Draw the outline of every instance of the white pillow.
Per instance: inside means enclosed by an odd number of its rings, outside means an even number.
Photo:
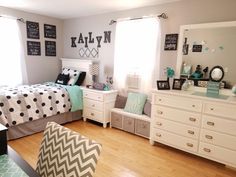
[[[68,85],[73,86],[76,82],[78,79],[80,72],[80,71],[74,69],[68,68],[63,68],[62,73],[63,74],[69,74],[70,78],[70,79],[67,84]]]

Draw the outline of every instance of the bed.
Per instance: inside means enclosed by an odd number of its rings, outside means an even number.
[[[82,117],[83,100],[82,99],[82,89],[77,86],[67,86],[56,84],[52,82],[47,82],[47,83],[31,85],[24,85],[12,88],[10,87],[4,87],[0,88],[0,123],[8,127],[8,140],[14,139],[33,134],[44,130],[47,122],[52,121],[62,124],[73,121],[78,120]],[[88,74],[89,70],[89,66],[93,63],[92,60],[70,59],[66,58],[62,58],[62,68],[69,68],[73,70],[76,70],[87,73],[84,81],[82,85],[92,84],[92,76]]]

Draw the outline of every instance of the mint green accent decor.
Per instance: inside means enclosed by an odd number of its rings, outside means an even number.
[[[218,82],[209,81],[207,87],[207,95],[209,95],[211,97],[215,95],[216,96],[220,95],[219,94],[219,91],[220,83]]]
[[[143,112],[144,107],[147,97],[147,95],[139,93],[129,93],[128,96],[127,101],[125,106],[124,111],[132,113],[141,115]]]
[[[71,112],[74,112],[78,110],[82,110],[83,108],[83,92],[81,88],[79,86],[75,85],[73,86],[64,86],[68,92],[69,94],[70,100],[72,105]]]
[[[173,68],[167,67],[167,76],[168,78],[172,78],[173,77],[175,73]]]
[[[8,157],[8,155],[1,155],[0,158],[0,176],[3,177],[29,177],[13,160]]]
[[[207,94],[204,92],[195,92],[191,94],[197,96],[209,97],[219,99],[225,100],[229,98],[230,97],[226,95],[222,95],[218,94],[220,95],[212,94]]]

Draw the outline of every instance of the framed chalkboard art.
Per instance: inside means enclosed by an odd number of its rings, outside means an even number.
[[[54,41],[45,41],[45,56],[56,56],[56,42]]]
[[[165,39],[164,51],[165,50],[177,50],[178,36],[178,34],[166,34]]]
[[[44,36],[45,38],[49,38],[56,39],[56,26],[55,25],[45,24],[44,25]]]
[[[34,41],[27,41],[27,54],[29,55],[40,56],[41,54],[41,47],[40,42]]]
[[[38,22],[26,21],[27,34],[27,38],[32,39],[40,39],[39,27],[39,23]]]

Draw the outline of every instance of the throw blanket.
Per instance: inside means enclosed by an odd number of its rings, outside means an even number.
[[[74,111],[82,109],[82,90],[76,86],[65,86],[53,83],[47,83],[43,84],[38,84],[29,86],[25,85],[16,87],[4,87],[0,88],[0,123],[7,127],[20,124],[24,122],[31,121],[41,118],[43,118],[66,112],[73,110]],[[75,88],[72,89],[72,87],[77,87]]]

